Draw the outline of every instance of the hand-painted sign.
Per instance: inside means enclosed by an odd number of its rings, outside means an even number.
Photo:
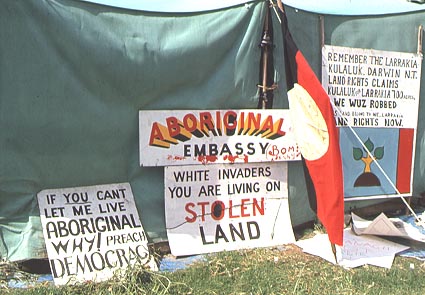
[[[289,115],[287,110],[219,110],[197,111],[191,110],[177,111],[139,111],[140,152],[140,166],[162,166],[219,163],[244,163],[300,160],[300,153],[291,130]]]
[[[228,164],[178,166],[165,167],[165,204],[167,233],[172,254],[176,256],[241,249],[245,248],[274,246],[294,242],[294,237],[289,213],[287,185],[287,163],[283,162],[274,163]]]
[[[404,196],[411,195],[412,191],[413,164],[418,112],[422,57],[416,54],[331,46],[324,46],[322,52],[322,84],[327,91],[334,106],[335,118],[340,130],[340,140],[344,171],[345,200]]]
[[[87,281],[102,281],[112,277],[118,270],[125,270],[128,266],[139,264],[144,265],[150,263],[150,266],[155,267],[149,254],[146,235],[139,218],[130,185],[126,183],[94,186],[44,190],[37,194],[42,225],[50,264],[54,281],[58,285]]]

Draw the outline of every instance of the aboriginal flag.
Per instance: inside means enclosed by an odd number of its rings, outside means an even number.
[[[288,29],[287,18],[285,12],[279,10],[282,28],[285,65],[289,106],[295,136],[301,151],[310,204],[328,233],[329,239],[332,244],[343,245],[344,216],[344,205],[342,164],[338,135],[330,99],[318,79],[295,43]]]

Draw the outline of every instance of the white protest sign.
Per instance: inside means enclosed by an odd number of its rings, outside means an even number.
[[[148,166],[194,165],[216,163],[244,163],[300,160],[300,152],[292,131],[288,110],[176,110],[160,111],[139,111],[139,136],[140,166]]]
[[[407,196],[412,195],[413,172],[420,89],[422,56],[418,54],[368,49],[340,47],[327,45],[322,48],[322,83],[334,106],[334,113],[336,122],[339,127],[340,143],[344,172],[344,192],[345,200],[353,200]]]
[[[178,256],[247,248],[275,246],[295,241],[290,218],[288,203],[287,180],[287,162],[276,162],[274,163],[227,164],[179,166],[165,167],[165,204],[167,233],[172,254]]]
[[[131,188],[128,183],[44,190],[37,194],[41,220],[48,255],[54,281],[58,285],[87,281],[101,281],[111,278],[118,270],[124,270],[129,266],[138,264],[144,265],[152,262],[147,245],[148,240],[139,218]]]
[[[344,47],[325,45],[322,49],[322,84],[336,107],[340,110],[341,114],[335,111],[337,126],[396,128],[417,128],[419,98],[422,56],[416,54],[408,53]]]

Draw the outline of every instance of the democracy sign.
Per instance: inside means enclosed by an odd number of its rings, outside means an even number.
[[[332,46],[327,45],[322,48],[322,83],[334,106],[335,118],[340,131],[340,143],[343,162],[345,199],[350,200],[389,197],[406,196],[411,195],[412,189],[413,168],[419,100],[422,57],[418,54]]]
[[[147,245],[148,241],[139,218],[131,188],[128,183],[44,190],[37,194],[41,220],[50,266],[55,284],[60,285],[88,281],[103,281],[132,265],[147,265],[152,268],[156,267],[149,253]]]
[[[139,136],[140,166],[149,166],[194,165],[216,163],[243,163],[281,161],[300,160],[300,152],[292,133],[288,110],[171,110],[167,111],[139,111]]]
[[[165,201],[166,225],[170,248],[173,255],[177,256],[233,250],[246,248],[275,246],[295,241],[290,218],[288,203],[287,180],[287,162],[271,162],[270,163],[226,164],[175,166],[165,167]]]

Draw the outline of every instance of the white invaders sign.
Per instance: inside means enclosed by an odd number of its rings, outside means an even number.
[[[130,266],[138,264],[144,265],[150,263],[151,259],[147,246],[148,240],[139,218],[131,188],[128,183],[44,190],[37,194],[46,247],[53,278],[56,285],[70,284],[87,281],[99,282],[110,278],[116,273]]]
[[[408,53],[344,47],[325,45],[322,49],[322,84],[335,106],[340,112],[335,109],[335,118],[338,126],[393,128],[417,128],[422,57],[416,54]]]
[[[139,134],[140,166],[149,166],[193,165],[219,163],[243,163],[300,160],[300,152],[292,131],[288,110],[202,110],[139,111]]]
[[[165,205],[167,233],[172,254],[176,256],[233,250],[246,248],[276,246],[295,241],[290,218],[288,203],[287,180],[287,162],[272,162],[270,163],[225,164],[177,166],[165,167]]]

